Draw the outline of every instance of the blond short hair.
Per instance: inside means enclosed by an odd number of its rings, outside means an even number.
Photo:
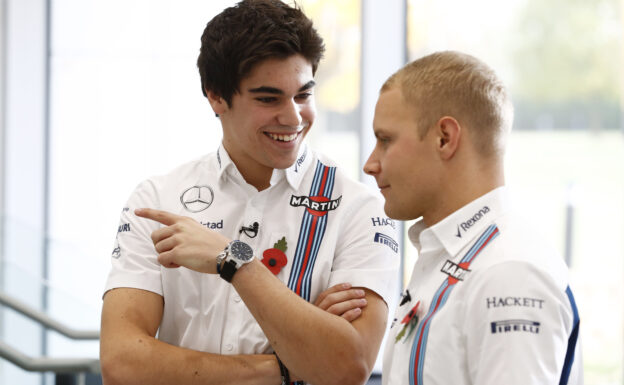
[[[474,57],[463,53],[452,51],[442,51],[423,57],[408,64],[391,76],[383,85],[380,92],[399,86],[406,102],[414,107],[416,122],[421,138],[425,136],[430,128],[445,116],[452,116],[463,126],[468,126],[468,131],[476,150],[484,156],[501,156],[504,152],[506,134],[510,131],[513,118],[513,108],[505,86],[490,67]]]

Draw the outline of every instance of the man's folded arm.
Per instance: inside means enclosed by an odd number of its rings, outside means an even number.
[[[144,290],[125,288],[119,288],[108,291],[105,296],[102,314],[100,353],[103,382],[105,385],[160,384],[203,384],[260,384],[275,385],[281,383],[279,368],[275,356],[271,354],[257,355],[223,355],[201,352],[170,345],[155,338],[163,313],[163,299],[160,295]]]
[[[349,322],[344,318],[329,313],[318,308],[302,299],[277,280],[257,259],[240,268],[231,282],[262,329],[285,366],[298,377],[314,384],[362,384],[366,382],[373,368],[385,329],[388,309],[383,299],[373,291],[364,288],[366,303],[361,314],[355,321]]]

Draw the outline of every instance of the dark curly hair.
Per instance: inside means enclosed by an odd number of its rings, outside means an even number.
[[[243,0],[214,17],[207,25],[202,35],[200,53],[197,63],[201,80],[202,92],[206,97],[206,89],[214,92],[225,100],[230,107],[233,94],[239,92],[240,81],[250,73],[253,67],[261,61],[271,58],[284,59],[299,53],[310,62],[314,75],[324,51],[324,42],[313,26],[311,21],[296,4],[292,7],[279,0]]]

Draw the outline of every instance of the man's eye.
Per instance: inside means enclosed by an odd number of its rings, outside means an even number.
[[[296,99],[301,100],[305,100],[312,96],[312,93],[308,93],[310,92],[306,93],[297,94]]]
[[[271,103],[276,101],[278,99],[274,97],[257,97],[256,100],[261,102],[264,103]]]

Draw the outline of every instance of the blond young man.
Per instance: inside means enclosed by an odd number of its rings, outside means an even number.
[[[582,382],[581,360],[577,345],[579,317],[568,282],[568,271],[562,259],[534,230],[534,222],[539,222],[539,213],[526,222],[513,213],[504,185],[503,158],[506,140],[512,125],[512,106],[504,85],[489,67],[474,57],[456,52],[438,52],[410,63],[389,78],[382,87],[375,112],[374,129],[377,143],[363,170],[374,177],[385,199],[385,212],[391,218],[405,220],[420,218],[409,230],[409,238],[420,254],[392,325],[384,357],[383,384],[480,384],[578,384]]]

